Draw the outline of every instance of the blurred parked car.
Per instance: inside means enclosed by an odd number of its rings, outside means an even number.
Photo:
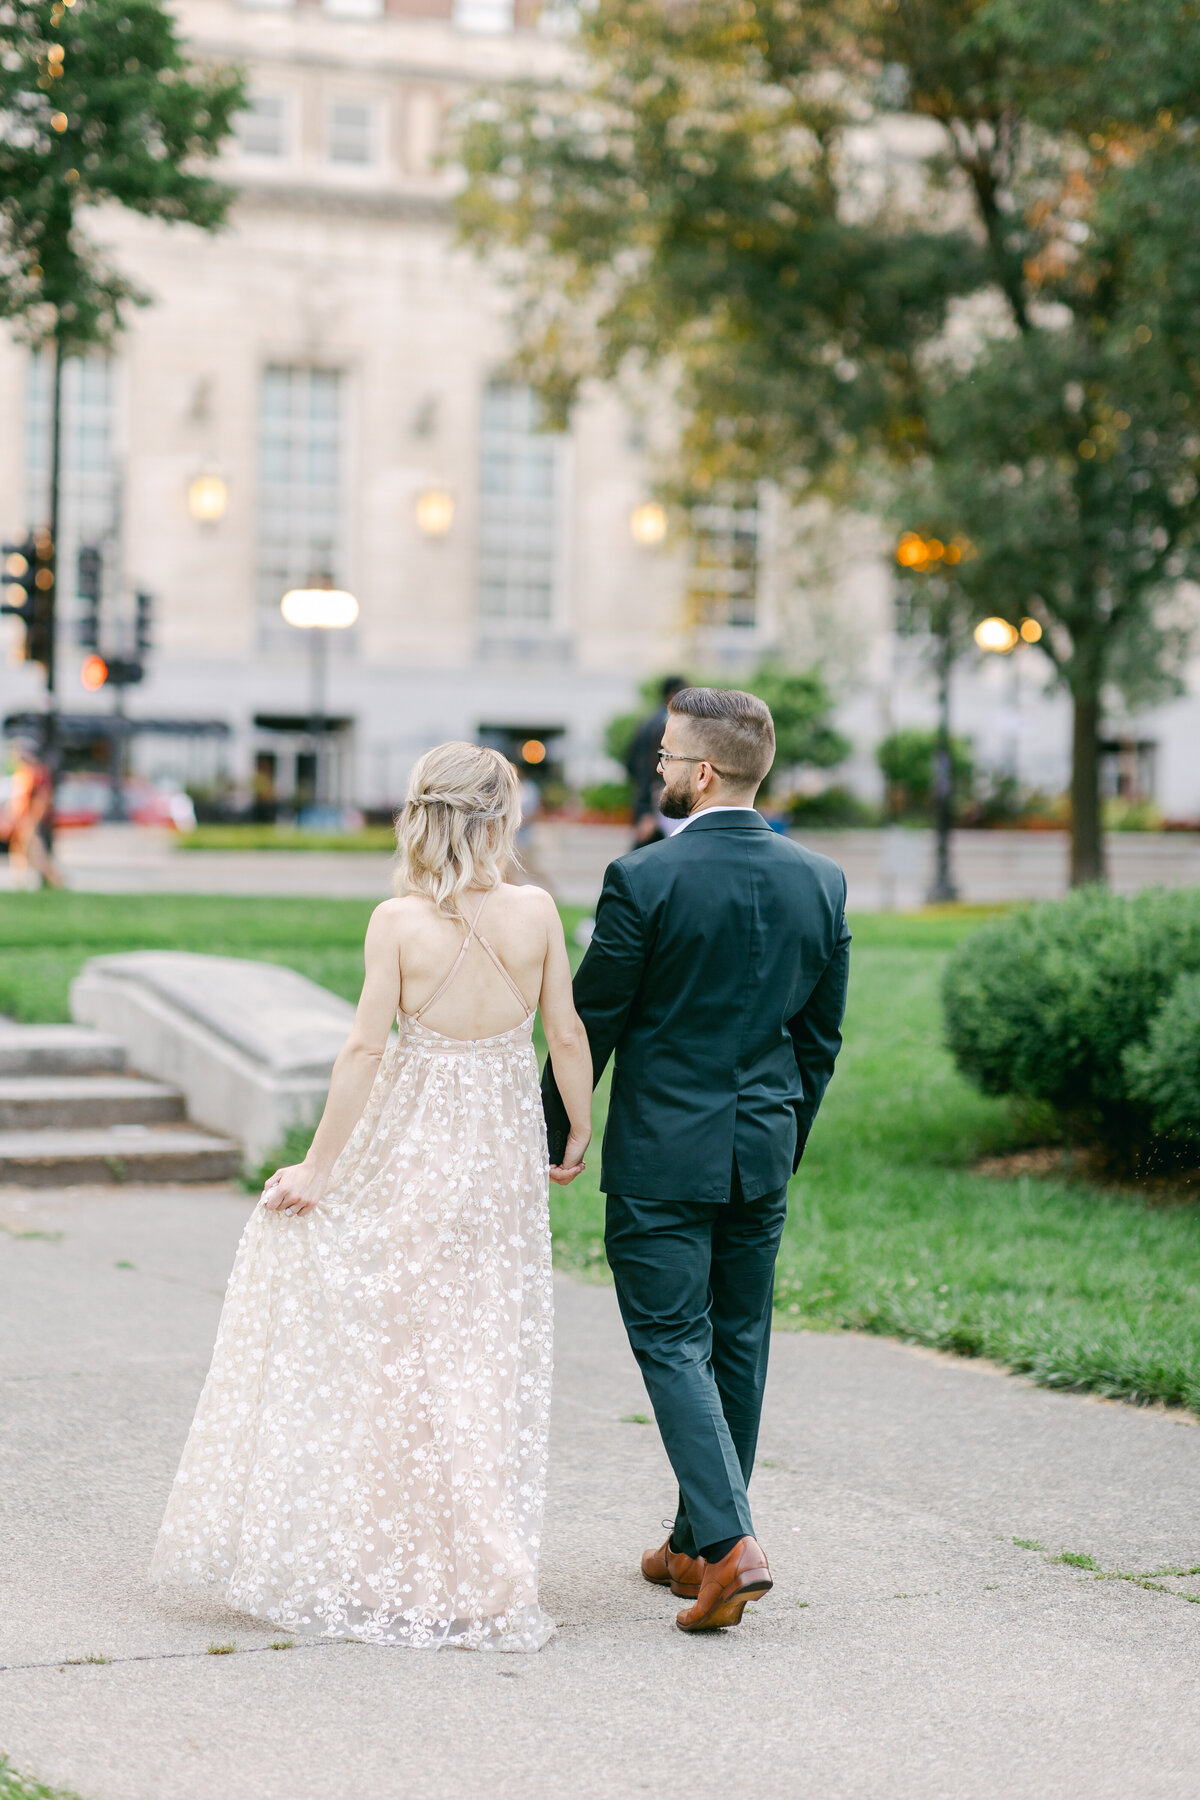
[[[180,831],[191,831],[197,823],[191,798],[181,790],[160,787],[138,778],[125,782],[122,792],[125,819],[140,825],[166,826]],[[75,829],[94,825],[111,817],[112,788],[105,777],[90,774],[67,774],[58,785],[55,807],[55,824],[58,829]]]

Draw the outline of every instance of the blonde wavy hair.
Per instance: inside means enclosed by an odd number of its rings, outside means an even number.
[[[443,914],[462,918],[461,895],[469,889],[492,890],[503,883],[506,866],[516,861],[514,844],[521,817],[519,780],[513,765],[496,750],[454,740],[430,750],[417,761],[410,778],[406,801],[396,820],[398,859],[396,891],[426,895]]]

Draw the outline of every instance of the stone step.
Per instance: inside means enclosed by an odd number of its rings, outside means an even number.
[[[67,1075],[106,1071],[119,1072],[125,1068],[126,1054],[122,1044],[115,1036],[78,1025],[58,1024],[21,1024],[8,1019],[0,1019],[0,1075]]]
[[[183,1119],[184,1109],[181,1093],[161,1083],[128,1075],[0,1075],[0,1130],[76,1129],[125,1125],[147,1125]]]
[[[204,1182],[228,1179],[239,1173],[243,1158],[239,1145],[186,1125],[118,1125],[103,1129],[0,1130],[0,1185],[55,1186],[141,1182]]]

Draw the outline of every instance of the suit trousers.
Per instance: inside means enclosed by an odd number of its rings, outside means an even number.
[[[748,1202],[743,1198],[735,1169],[729,1202],[669,1201],[608,1194],[605,1243],[626,1330],[649,1395],[663,1442],[679,1485],[678,1515],[672,1533],[674,1548],[690,1556],[716,1541],[753,1534],[747,1489],[755,1455],[769,1351],[775,1263],[786,1216],[787,1186]]]

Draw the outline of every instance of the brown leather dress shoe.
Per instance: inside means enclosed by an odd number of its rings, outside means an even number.
[[[759,1599],[774,1585],[764,1552],[752,1536],[742,1538],[719,1563],[701,1565],[703,1573],[695,1605],[678,1613],[676,1623],[681,1630],[689,1632],[715,1629],[739,1624],[746,1604]]]
[[[694,1599],[699,1593],[705,1565],[702,1558],[692,1558],[669,1549],[669,1539],[658,1549],[644,1552],[641,1561],[641,1571],[645,1580],[656,1585],[667,1585],[676,1597]]]

